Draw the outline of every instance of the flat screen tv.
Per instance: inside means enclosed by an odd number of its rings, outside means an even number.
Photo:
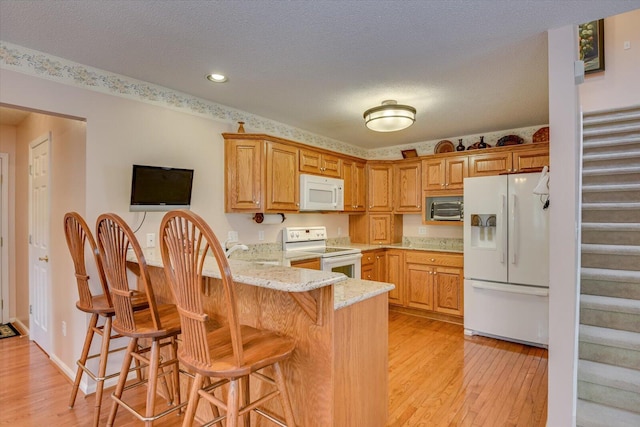
[[[147,211],[167,211],[175,209],[186,209],[190,208],[191,195],[192,191],[193,170],[165,167],[137,165],[133,165],[130,207],[130,211],[136,212]]]

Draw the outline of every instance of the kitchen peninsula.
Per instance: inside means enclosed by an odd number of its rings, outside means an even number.
[[[348,278],[342,274],[230,259],[229,263],[236,286],[238,307],[242,323],[259,328],[272,330],[293,337],[296,341],[296,348],[293,355],[283,366],[297,426],[344,426],[355,425],[382,426],[386,425],[388,402],[388,293],[394,286],[389,284]],[[205,310],[215,318],[223,309],[222,287],[215,284],[221,277],[214,259],[210,258],[205,265]],[[159,249],[146,249],[145,254],[156,298],[168,302],[173,299],[165,278]],[[277,413],[282,412],[278,402],[268,408]]]

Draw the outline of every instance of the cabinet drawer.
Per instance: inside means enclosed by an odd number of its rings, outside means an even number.
[[[463,256],[458,254],[449,254],[438,252],[434,252],[414,251],[410,250],[405,252],[405,263],[413,263],[440,266],[457,267],[463,268]]]

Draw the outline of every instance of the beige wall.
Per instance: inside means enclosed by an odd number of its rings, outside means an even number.
[[[57,132],[58,119],[34,119],[19,133],[20,151],[17,155],[18,169],[26,170],[29,142],[48,130],[53,130],[54,192],[60,191],[52,202],[52,231],[56,232],[57,251],[51,259],[52,285],[56,298],[52,312],[53,358],[68,373],[72,371],[79,353],[86,328],[86,320],[73,305],[77,298],[71,263],[62,234],[61,215],[68,210],[75,209],[84,214],[88,223],[93,224],[100,213],[108,211],[119,213],[134,228],[141,222],[142,214],[128,212],[132,163],[194,168],[195,172],[192,200],[192,210],[202,215],[210,224],[220,239],[225,239],[229,230],[238,230],[240,241],[259,244],[258,231],[264,231],[266,243],[279,241],[282,226],[326,224],[330,237],[348,233],[348,214],[308,214],[288,215],[284,225],[259,225],[254,223],[249,214],[225,214],[223,210],[223,141],[221,133],[235,131],[236,124],[217,121],[140,102],[65,85],[3,69],[0,81],[0,102],[86,119],[86,151],[71,146],[57,147],[56,143],[80,132],[74,127]],[[19,255],[15,265],[17,286],[20,290],[16,310],[21,320],[28,321],[27,268],[27,247],[24,242],[15,252]],[[144,245],[146,232],[156,233],[163,213],[148,213],[145,221],[137,235]],[[18,203],[26,207],[28,178],[24,175],[16,183]],[[17,215],[16,231],[23,235],[27,233],[25,207]],[[68,323],[68,336],[63,338],[60,333],[62,320]],[[84,190],[77,188],[72,192],[67,189],[70,183],[84,185]]]
[[[25,325],[29,325],[28,231],[28,205],[29,183],[28,168],[30,143],[46,134],[50,134],[51,139],[50,208],[50,247],[49,254],[50,276],[52,288],[51,296],[50,329],[52,336],[52,345],[51,352],[61,358],[71,360],[80,352],[73,334],[86,332],[84,317],[75,310],[77,295],[73,273],[62,227],[62,218],[67,211],[74,210],[84,214],[85,208],[85,122],[40,114],[32,113],[17,126],[16,151],[16,220],[14,224],[16,236],[16,283],[15,287],[16,299],[16,318]],[[62,336],[60,323],[64,320],[68,325],[67,337]]]
[[[640,105],[640,43],[640,9],[611,17],[605,19],[605,71],[586,75],[585,81],[580,87],[580,97],[583,110],[587,112],[636,105]],[[630,42],[630,49],[623,49],[626,41]]]
[[[16,240],[15,235],[15,229],[13,225],[15,222],[15,171],[16,149],[16,126],[0,125],[0,152],[8,154],[9,171],[8,172],[8,182],[4,183],[5,188],[8,192],[8,226],[9,224],[8,236],[5,236],[4,247],[8,252],[8,258],[9,268],[8,275],[9,301],[5,301],[5,304],[9,304],[9,316],[11,319],[15,318],[16,308],[16,298],[15,285],[16,281],[15,274],[15,245]]]

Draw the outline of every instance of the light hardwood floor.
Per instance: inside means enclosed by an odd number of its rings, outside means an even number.
[[[389,317],[389,426],[544,426],[546,422],[547,392],[547,350],[481,337],[465,337],[461,326],[390,312]],[[42,351],[25,337],[0,340],[0,425],[23,426],[85,426],[90,424],[93,412],[93,394],[84,398],[80,392],[74,410],[66,408],[72,384],[48,359]],[[123,410],[119,410],[115,425],[126,427],[142,425]],[[173,414],[154,424],[159,427],[180,425],[182,419]],[[104,395],[101,425],[105,424],[111,403],[110,392]]]

